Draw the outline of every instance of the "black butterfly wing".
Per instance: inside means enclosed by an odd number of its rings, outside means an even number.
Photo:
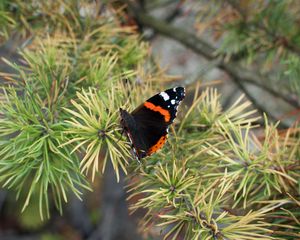
[[[142,159],[142,157],[150,155],[160,149],[165,143],[167,139],[168,129],[169,125],[173,122],[176,116],[178,107],[180,103],[183,99],[185,95],[185,91],[183,87],[175,87],[159,93],[155,95],[149,99],[132,112],[131,114],[135,121],[137,130],[133,137],[133,142],[138,142],[139,148],[137,147],[138,153],[139,151]]]
[[[141,114],[145,115],[145,112],[147,116],[154,111],[160,113],[164,118],[164,122],[169,125],[173,122],[176,117],[178,108],[179,105],[184,98],[185,96],[185,89],[182,87],[173,87],[175,88],[168,89],[163,92],[161,92],[148,99],[148,100],[132,112],[132,115],[137,116],[135,115]],[[151,112],[142,111],[145,107],[150,110],[151,110]]]

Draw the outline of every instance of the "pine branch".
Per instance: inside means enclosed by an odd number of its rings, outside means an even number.
[[[196,88],[193,100],[183,115],[179,114],[170,130],[169,141],[162,150],[148,158],[140,164],[130,160],[129,143],[121,137],[118,108],[124,106],[130,110],[153,92],[164,79],[169,80],[163,71],[147,62],[148,47],[129,29],[114,22],[111,17],[109,21],[91,11],[82,12],[86,6],[78,8],[78,1],[63,0],[58,3],[33,5],[17,0],[14,6],[18,11],[12,12],[12,16],[23,21],[16,23],[22,33],[40,36],[37,43],[35,38],[22,54],[23,65],[6,61],[17,73],[13,75],[1,75],[13,81],[15,85],[6,88],[1,96],[0,109],[0,154],[1,158],[0,181],[11,190],[15,190],[27,209],[22,215],[23,223],[33,226],[35,221],[27,221],[26,214],[34,214],[37,205],[42,216],[49,216],[55,202],[61,213],[64,201],[69,199],[68,191],[80,197],[81,190],[88,188],[87,177],[81,171],[89,172],[95,180],[103,172],[102,219],[91,237],[89,219],[77,229],[83,236],[98,239],[142,238],[136,234],[136,228],[127,213],[124,173],[129,173],[130,197],[131,210],[146,209],[144,227],[159,224],[165,239],[181,237],[185,239],[242,239],[253,240],[280,237],[299,236],[299,177],[299,130],[295,128],[279,132],[276,125],[269,124],[266,116],[262,136],[255,136],[258,117],[252,115],[257,111],[248,109],[252,105],[241,96],[224,112],[221,106],[219,93],[214,89],[207,89],[200,94]],[[209,60],[222,70],[226,71],[262,113],[266,111],[252,97],[245,85],[249,83],[258,85],[276,97],[276,92],[261,84],[261,76],[243,67],[234,60],[226,61],[216,54],[216,48],[209,43],[193,34],[156,19],[144,13],[142,5],[141,11],[134,12],[141,18],[140,23],[181,42]],[[71,202],[70,207],[75,209],[73,218],[90,218],[83,205]],[[68,221],[76,228],[78,221]],[[48,221],[47,228],[54,225]],[[115,176],[119,177],[119,184]]]
[[[291,208],[297,207],[295,203],[290,207],[286,204],[292,204],[292,201],[281,195],[283,191],[292,192],[291,199],[297,197],[297,180],[298,174],[294,167],[297,156],[294,151],[299,147],[299,141],[291,135],[281,136],[277,131],[276,126],[270,125],[265,117],[265,131],[263,140],[256,139],[252,132],[253,124],[258,118],[251,118],[253,111],[247,110],[251,103],[243,101],[241,96],[227,111],[223,112],[220,106],[220,96],[214,89],[207,89],[198,97],[197,93],[191,105],[178,126],[175,126],[177,135],[170,143],[171,155],[167,149],[162,155],[147,159],[147,164],[140,166],[138,178],[130,186],[130,200],[139,199],[130,207],[133,211],[143,208],[148,210],[142,222],[143,229],[147,229],[150,223],[156,223],[164,229],[164,239],[182,237],[186,239],[245,239],[249,240],[262,239],[272,239],[272,232],[275,227],[269,224],[275,220],[269,220],[270,215],[281,206],[286,206],[291,213],[289,217],[284,218],[283,228],[293,226],[295,217],[299,216]],[[291,234],[297,236],[297,227]],[[282,209],[281,215],[285,216]],[[289,237],[289,232],[284,235]]]
[[[124,2],[127,2],[138,22],[147,27],[149,27],[160,33],[177,41],[181,43],[207,59],[211,61],[218,57],[215,53],[216,49],[211,45],[204,40],[195,36],[195,35],[184,30],[173,26],[165,22],[144,13],[138,10],[133,4],[128,1],[124,0]],[[218,67],[228,73],[235,81],[241,83],[237,86],[243,91],[247,88],[242,83],[246,81],[254,83],[258,83],[262,81],[265,77],[257,74],[244,68],[237,63],[229,60],[227,62],[221,59],[216,65]],[[273,95],[282,99],[294,107],[299,107],[299,103],[296,101],[271,89],[267,91],[274,94]],[[255,105],[267,113],[272,116],[272,114],[264,107],[256,101],[255,101]],[[245,93],[249,96],[251,93]],[[250,100],[254,100],[252,96]],[[264,87],[265,90],[268,87]]]
[[[259,29],[264,31],[271,39],[270,41],[274,42],[275,43],[281,42],[281,45],[293,54],[298,54],[296,55],[300,56],[300,48],[292,43],[284,36],[280,36],[275,34],[267,28],[261,23],[255,23],[254,26]],[[226,0],[227,3],[234,9],[238,12],[239,12],[240,16],[246,21],[248,13],[244,10],[246,9],[241,8],[239,4],[236,0]]]

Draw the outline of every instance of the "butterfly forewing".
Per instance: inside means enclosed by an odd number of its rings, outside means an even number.
[[[153,111],[158,112],[164,117],[164,122],[167,124],[171,124],[174,120],[176,118],[178,107],[181,101],[184,99],[185,95],[185,89],[182,87],[173,87],[175,88],[168,89],[163,92],[161,92],[148,99],[148,100],[137,108],[132,113],[134,116],[138,114],[145,107],[153,112]]]

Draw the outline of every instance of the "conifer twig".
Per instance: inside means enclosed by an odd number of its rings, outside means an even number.
[[[259,24],[255,24],[255,27],[259,28],[259,29],[264,31],[270,38],[271,36],[272,41],[275,43],[279,41],[283,42],[284,43],[280,45],[284,47],[288,50],[293,53],[295,53],[300,56],[300,49],[289,41],[283,36],[277,36],[263,25],[261,23]],[[247,12],[239,6],[238,2],[234,0],[226,0],[227,3],[234,9],[239,12],[239,14],[245,18],[246,15],[247,17]]]
[[[209,60],[213,60],[217,57],[215,48],[203,39],[196,36],[192,33],[187,32],[187,31],[180,28],[175,27],[163,21],[153,17],[141,11],[134,5],[128,0],[122,0],[128,5],[135,17],[138,22],[143,25],[151,28],[157,32],[165,36],[173,39],[179,42]],[[236,62],[232,61],[226,61],[223,59],[217,63],[216,67],[217,67],[223,70],[231,76],[235,83],[241,83],[237,86],[244,92],[245,88],[246,87],[240,88],[243,84],[244,81],[255,83],[261,82],[265,77],[251,71],[241,66]],[[273,95],[282,99],[294,107],[299,107],[299,104],[295,101],[273,90],[269,90]],[[267,114],[272,116],[273,114],[268,111],[263,106],[256,102],[255,105],[261,109],[263,109]],[[255,97],[251,97],[252,102]],[[248,98],[250,93],[247,93]],[[268,87],[264,87],[265,90]]]

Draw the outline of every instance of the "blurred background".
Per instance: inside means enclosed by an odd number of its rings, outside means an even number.
[[[65,32],[78,37],[76,41],[85,41],[89,32],[76,32],[80,28],[86,28],[93,33],[93,21],[102,21],[99,26],[107,20],[114,21],[114,27],[103,29],[107,32],[111,30],[110,39],[114,38],[113,28],[123,29],[122,38],[145,44],[133,54],[133,58],[140,55],[141,49],[145,50],[142,54],[161,70],[168,82],[186,86],[191,92],[211,86],[219,90],[222,106],[225,110],[243,93],[252,104],[252,108],[257,110],[257,115],[267,114],[271,122],[280,121],[279,129],[293,128],[299,117],[300,97],[300,6],[297,0],[280,1],[274,0],[217,0],[126,0],[122,1],[80,0],[27,1],[15,0],[0,0],[0,80],[4,87],[7,82],[12,82],[16,71],[14,64],[24,65],[24,55],[20,55],[20,51],[36,48],[36,39],[49,39],[55,35],[58,44],[64,43]],[[124,177],[121,172],[121,181],[117,184],[112,165],[108,165],[104,175],[97,176],[91,185],[93,192],[83,190],[82,201],[74,195],[69,195],[68,203],[62,205],[63,214],[50,205],[51,218],[41,221],[37,208],[39,203],[31,204],[21,213],[23,202],[16,199],[16,190],[0,188],[0,240],[29,239],[57,240],[62,239],[101,239],[105,240],[126,239],[163,239],[159,228],[154,227],[148,231],[147,235],[137,231],[137,222],[144,214],[143,210],[135,212],[132,216],[128,214]],[[128,63],[125,69],[137,68],[135,64]],[[76,13],[68,10],[72,8],[76,9]],[[55,32],[59,28],[63,33]],[[192,101],[189,95],[187,102]],[[137,82],[142,81],[136,77]]]

